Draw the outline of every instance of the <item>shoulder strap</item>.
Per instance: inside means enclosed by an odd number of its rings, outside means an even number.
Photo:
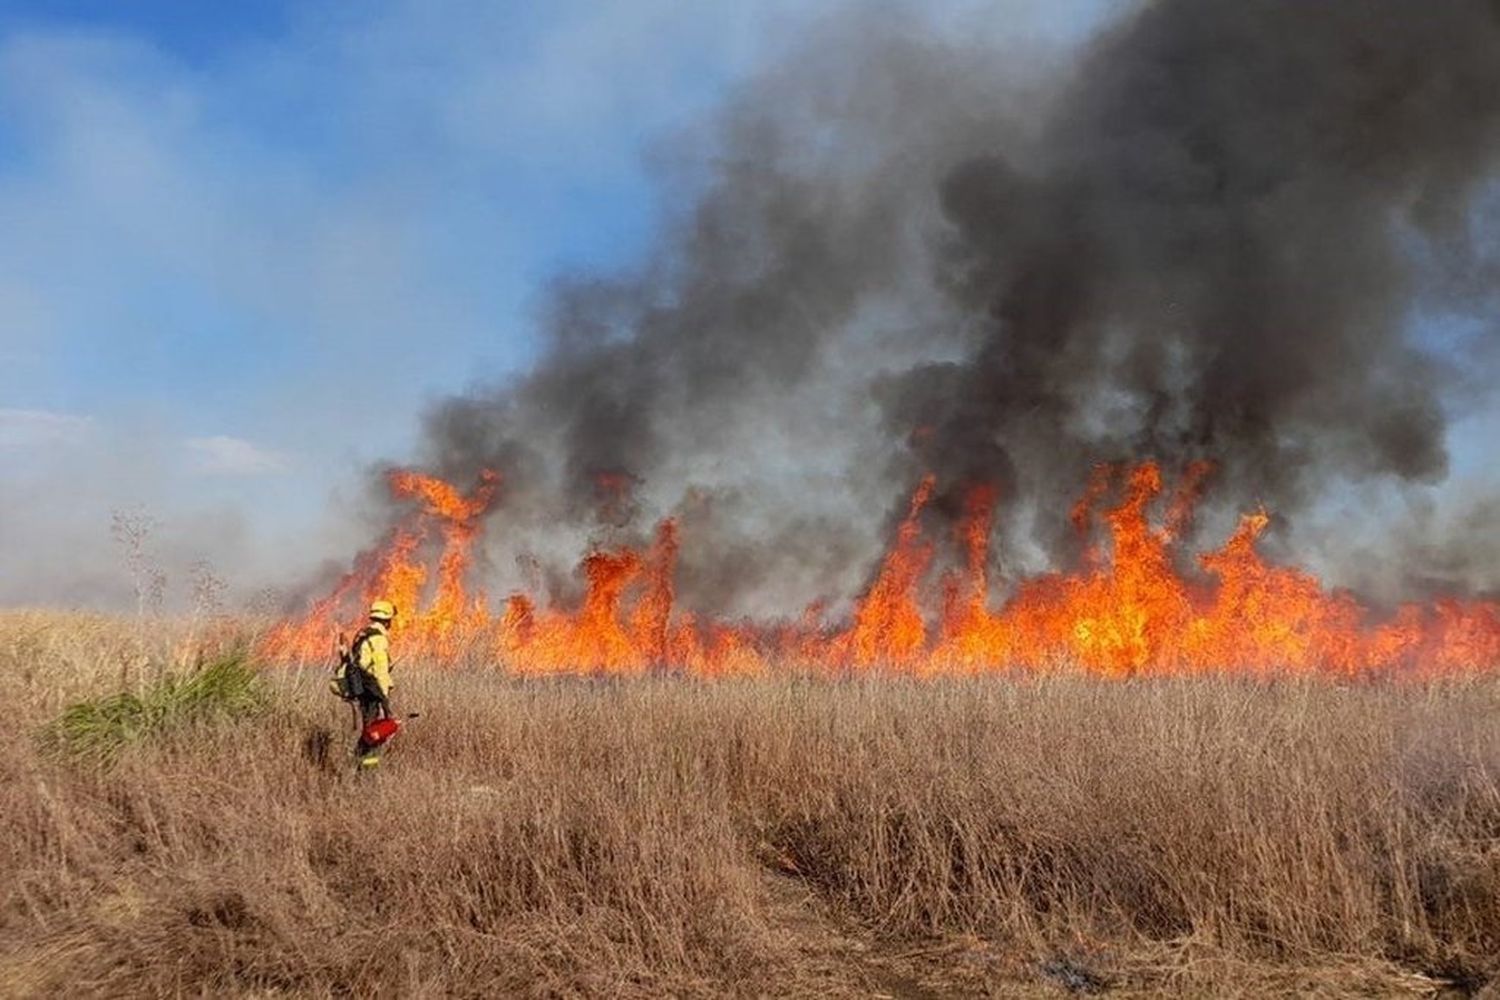
[[[351,660],[357,667],[359,661],[361,647],[375,635],[380,634],[381,630],[372,625],[365,625],[356,635],[349,648]]]

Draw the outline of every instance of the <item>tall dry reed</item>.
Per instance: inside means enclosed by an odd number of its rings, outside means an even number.
[[[1106,985],[1125,993],[1383,992],[1480,986],[1500,968],[1500,684],[1362,686],[1216,681],[1101,682],[1074,677],[961,681],[517,682],[489,672],[402,671],[397,707],[424,713],[396,741],[374,780],[355,780],[347,755],[347,719],[315,673],[271,672],[276,699],[268,715],[169,731],[100,765],[49,755],[34,737],[66,699],[118,683],[116,656],[28,621],[0,620],[0,676],[14,715],[0,739],[0,987],[4,995],[724,995],[902,992],[879,973],[878,954],[948,956],[919,970],[928,992],[1009,995]],[[818,964],[835,953],[851,963],[847,973]]]

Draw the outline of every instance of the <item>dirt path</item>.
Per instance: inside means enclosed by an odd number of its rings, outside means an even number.
[[[827,906],[796,876],[767,871],[763,879],[769,919],[784,939],[780,944],[795,969],[796,989],[792,997],[861,997],[891,1000],[939,1000],[972,997],[1055,998],[1068,996],[1068,990],[1041,981],[1024,963],[1004,959],[978,939],[963,937],[917,944],[888,942],[831,914]]]

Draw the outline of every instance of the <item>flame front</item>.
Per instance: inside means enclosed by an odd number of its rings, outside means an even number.
[[[395,499],[420,501],[420,506],[394,527],[379,546],[356,557],[354,568],[301,619],[277,624],[262,643],[264,653],[279,660],[308,661],[328,656],[343,623],[347,628],[354,604],[367,605],[377,598],[391,601],[400,611],[398,633],[418,655],[440,661],[451,660],[476,637],[492,629],[484,595],[467,596],[465,581],[470,569],[472,547],[481,530],[482,519],[494,502],[501,482],[498,474],[485,470],[475,490],[467,497],[442,480],[405,470],[394,470],[387,475],[387,484]],[[424,553],[436,541],[439,545],[434,586],[429,586],[430,568]]]
[[[1500,667],[1500,603],[1450,600],[1405,605],[1382,621],[1347,592],[1328,589],[1309,572],[1266,563],[1255,547],[1270,518],[1264,510],[1247,513],[1222,548],[1196,556],[1196,571],[1183,572],[1178,546],[1211,471],[1206,463],[1190,465],[1167,497],[1160,466],[1149,462],[1127,467],[1099,466],[1070,515],[1084,545],[1077,569],[1016,582],[1007,601],[995,603],[989,579],[989,549],[998,497],[991,486],[971,489],[954,541],[959,565],[934,579],[935,545],[923,532],[922,517],[937,484],[929,475],[918,485],[872,582],[842,624],[825,622],[822,601],[798,621],[766,624],[699,620],[676,605],[675,573],[680,541],[676,521],[663,520],[649,546],[588,553],[580,566],[586,589],[576,607],[542,606],[531,595],[512,594],[496,615],[482,593],[467,593],[473,546],[501,488],[499,475],[487,471],[467,496],[441,480],[402,470],[389,475],[392,494],[417,506],[302,619],[281,623],[266,638],[263,652],[278,660],[316,660],[326,655],[341,622],[348,629],[357,602],[383,596],[399,605],[396,639],[403,660],[496,663],[518,674],[673,672],[709,677],[787,669],[843,674],[879,670],[931,675],[1007,670],[1078,669],[1113,677],[1149,674],[1288,673],[1354,677],[1392,671],[1425,676]]]

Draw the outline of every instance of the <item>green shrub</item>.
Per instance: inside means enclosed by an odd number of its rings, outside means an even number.
[[[74,756],[112,759],[122,748],[131,743],[155,739],[190,726],[242,718],[260,712],[269,701],[269,692],[245,653],[235,651],[185,674],[168,675],[137,692],[128,691],[72,704],[42,732],[45,747]]]

